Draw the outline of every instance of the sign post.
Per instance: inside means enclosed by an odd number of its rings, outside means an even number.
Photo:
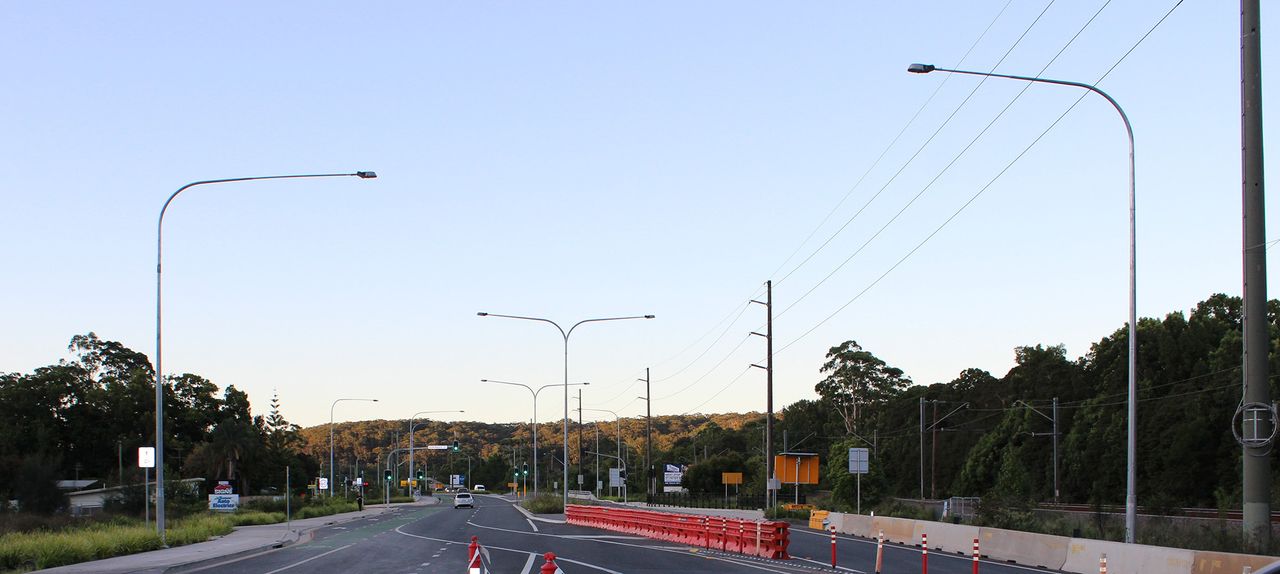
[[[149,522],[150,496],[149,483],[150,469],[155,467],[155,447],[138,447],[138,466],[144,469],[144,526],[149,528]]]
[[[849,463],[849,472],[855,475],[857,483],[857,513],[861,514],[860,507],[861,498],[860,491],[860,477],[869,472],[869,450],[866,448],[850,448],[848,457]]]
[[[740,485],[743,481],[743,473],[739,472],[722,472],[722,483],[725,489],[725,502],[727,507],[728,501],[728,485],[732,484],[735,485]]]

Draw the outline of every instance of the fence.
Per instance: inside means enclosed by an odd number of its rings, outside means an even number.
[[[726,497],[709,494],[671,493],[657,493],[646,496],[646,502],[652,506],[661,506],[720,509],[764,509],[768,507],[764,495],[733,495]],[[806,502],[806,496],[801,493],[800,500],[801,504]],[[780,502],[792,502],[795,498],[790,496],[788,500],[780,500]]]

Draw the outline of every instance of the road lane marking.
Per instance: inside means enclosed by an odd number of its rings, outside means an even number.
[[[529,524],[533,530],[535,532],[539,532],[539,530],[536,526],[531,519],[526,518],[526,520]]]
[[[817,564],[827,567],[827,563],[814,560],[807,558],[792,556],[792,559],[800,560]],[[866,572],[842,566],[837,566],[838,569],[841,570],[858,573],[859,574],[867,574]]]
[[[295,567],[300,565],[340,551],[355,545],[353,543],[306,559],[300,561],[281,568],[264,573],[265,574],[275,574]]]
[[[529,574],[534,564],[535,559],[537,555],[532,553],[530,553],[526,562],[522,570],[521,569],[521,574]]]

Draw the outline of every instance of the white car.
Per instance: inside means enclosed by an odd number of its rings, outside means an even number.
[[[467,492],[462,492],[455,495],[454,509],[464,507],[474,508],[474,500],[471,494]]]
[[[485,485],[481,484],[477,484],[472,488],[476,492],[486,492],[486,488]]]

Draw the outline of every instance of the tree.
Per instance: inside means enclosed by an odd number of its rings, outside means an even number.
[[[905,377],[902,370],[891,367],[853,341],[849,340],[829,350],[826,356],[827,361],[819,370],[827,376],[815,386],[815,390],[836,409],[844,424],[844,429],[847,434],[857,433],[859,420],[863,415],[863,410],[884,404],[911,384],[910,378]]]

